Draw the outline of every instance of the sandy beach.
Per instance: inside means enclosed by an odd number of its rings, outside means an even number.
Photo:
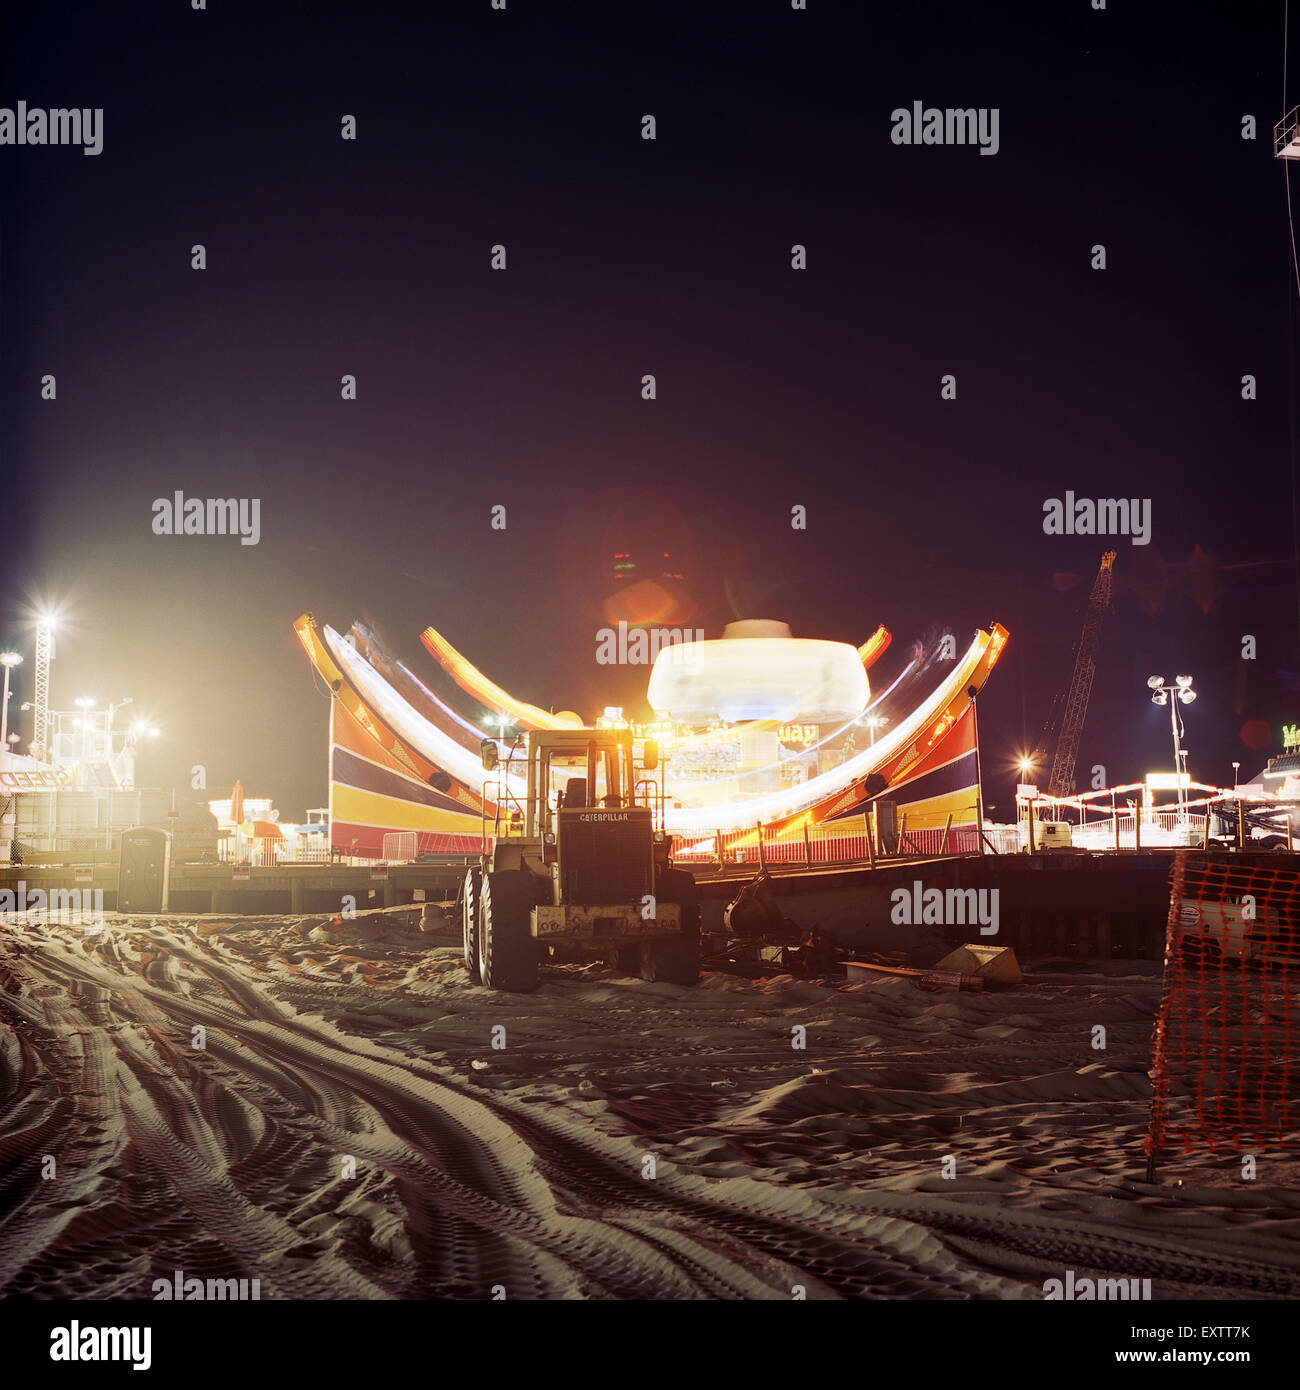
[[[470,983],[450,936],[420,934],[414,916],[377,913],[338,923],[321,917],[107,918],[103,931],[32,921],[0,925],[0,1295],[69,1299],[149,1298],[156,1278],[257,1278],[262,1298],[777,1299],[1042,1299],[1049,1278],[1150,1278],[1155,1299],[1295,1297],[1300,1291],[1300,1163],[1261,1155],[1257,1180],[1243,1182],[1235,1153],[1166,1157],[1153,1187],[1143,1182],[1152,1023],[1159,998],[1159,966],[1108,962],[1104,973],[1045,965],[1008,993],[930,993],[898,977],[862,983],[707,973],[695,990],[625,978],[606,965],[546,967],[536,995],[496,995]]]

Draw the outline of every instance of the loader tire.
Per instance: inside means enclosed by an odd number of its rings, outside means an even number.
[[[528,993],[536,990],[539,983],[538,949],[530,931],[530,913],[534,900],[531,876],[524,870],[489,872],[483,881],[479,914],[479,961],[481,980],[485,987],[515,993]]]
[[[681,935],[648,939],[640,944],[640,975],[646,981],[670,983],[689,988],[699,982],[701,956],[699,890],[692,875],[684,870],[669,868],[660,871],[656,880],[656,897],[659,902],[676,903],[681,907]]]
[[[478,867],[472,867],[467,871],[462,887],[461,899],[462,913],[462,929],[464,964],[471,981],[476,984],[481,982],[479,958],[479,928],[478,917],[482,883],[482,870]]]
[[[669,868],[660,871],[656,881],[656,901],[674,903],[681,905],[682,934],[698,943],[700,932],[700,900],[699,889],[692,874],[684,870]]]
[[[645,981],[669,983],[685,987],[695,986],[699,981],[701,956],[698,932],[693,938],[684,934],[647,940],[641,943],[640,975]]]
[[[640,942],[616,945],[611,952],[611,964],[619,973],[629,975],[638,975],[640,970]]]

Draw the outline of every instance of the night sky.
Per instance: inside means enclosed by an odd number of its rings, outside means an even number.
[[[1084,787],[1096,762],[1118,783],[1171,764],[1167,712],[1148,703],[1146,676],[1192,672],[1201,698],[1185,715],[1193,776],[1230,783],[1232,758],[1254,773],[1300,710],[1291,358],[1296,300],[1283,162],[1272,158],[1272,126],[1300,91],[1300,63],[1283,94],[1283,4],[834,4],[826,0],[642,5],[446,0],[414,7],[265,3],[58,5],[7,7],[0,56],[0,105],[103,107],[103,149],[0,147],[1,639],[25,652],[11,709],[30,696],[34,606],[63,605],[52,704],[129,696],[164,729],[137,769],[141,785],[188,786],[190,765],[204,763],[214,797],[238,778],[293,816],[325,800],[326,706],[290,625],[305,608],[340,629],[368,617],[419,674],[432,668],[417,635],[430,622],[504,687],[534,703],[592,713],[643,688],[644,671],[611,673],[594,660],[612,549],[670,550],[708,637],[736,616],[784,619],[798,635],[861,642],[883,621],[896,637],[876,673],[895,672],[913,638],[1003,621],[1012,639],[980,702],[987,801],[1006,803],[1012,757],[1033,741],[1069,671],[1088,591],[1104,549],[1118,544],[1117,585],[1078,763]],[[153,535],[152,502],[175,493],[261,499],[261,541]],[[1043,533],[1043,503],[1065,495],[1151,498],[1152,544]],[[913,105],[998,108],[1000,150],[891,143],[891,111]],[[1240,733],[1254,719],[1272,731],[1255,751]],[[489,529],[494,504],[508,507],[506,532]]]

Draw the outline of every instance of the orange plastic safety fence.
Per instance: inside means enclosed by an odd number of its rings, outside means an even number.
[[[1290,1149],[1300,1146],[1300,940],[1300,876],[1289,855],[1275,866],[1258,856],[1245,860],[1229,854],[1181,852],[1175,856],[1165,950],[1164,989],[1155,1035],[1152,1106],[1146,1148],[1150,1156],[1166,1149]]]

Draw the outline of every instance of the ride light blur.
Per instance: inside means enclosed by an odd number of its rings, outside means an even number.
[[[800,719],[815,723],[854,718],[865,708],[870,698],[870,685],[857,648],[847,643],[793,638],[786,624],[767,621],[749,621],[729,624],[722,639],[677,644],[660,649],[651,673],[647,697],[652,709],[682,722],[704,722],[715,715],[730,723],[754,719],[792,722]]]

